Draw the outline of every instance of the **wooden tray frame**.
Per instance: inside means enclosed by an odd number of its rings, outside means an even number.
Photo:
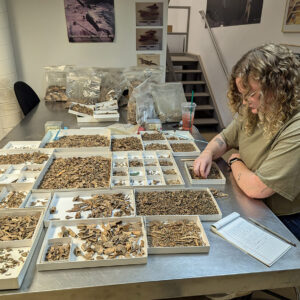
[[[55,221],[51,221],[50,226],[48,227],[37,261],[37,267],[38,271],[79,268],[95,267],[110,266],[121,265],[142,264],[146,264],[148,256],[147,243],[147,237],[144,223],[143,218],[139,217],[127,217],[125,218],[98,218],[82,220],[73,220]],[[48,240],[55,239],[54,243],[55,242],[59,242],[61,239],[50,236],[55,230],[56,227],[66,226],[65,227],[75,226],[79,224],[101,224],[121,220],[127,222],[141,222],[142,226],[142,237],[144,241],[144,250],[145,254],[140,257],[130,258],[114,259],[110,259],[78,261],[70,261],[71,259],[67,261],[45,262],[43,259],[47,250],[48,244]],[[73,237],[70,252],[71,256],[73,256]]]
[[[194,216],[149,216],[144,218],[145,220],[146,229],[147,233],[147,239],[148,237],[148,223],[152,221],[158,221],[162,222],[169,221],[177,221],[186,220],[195,222],[201,231],[200,236],[205,245],[206,246],[200,246],[178,247],[150,247],[148,243],[148,253],[151,254],[168,254],[191,253],[208,253],[210,249],[210,244],[202,224],[199,218],[200,217],[196,215]]]
[[[184,167],[190,184],[195,185],[225,185],[226,183],[226,179],[224,175],[218,166],[215,162],[212,162],[212,166],[213,164],[218,170],[221,177],[221,179],[192,179],[192,178],[188,169],[189,166],[193,165],[193,162],[191,161],[186,161],[188,162],[184,162]]]
[[[109,194],[124,193],[130,196],[130,203],[133,209],[132,214],[129,216],[123,216],[120,218],[126,218],[136,216],[136,212],[134,194],[133,190],[126,189],[114,190],[91,189],[90,189],[87,189],[83,191],[78,191],[58,192],[54,192],[48,205],[47,209],[45,213],[44,222],[44,227],[48,227],[51,221],[50,216],[50,210],[52,206],[57,206],[56,202],[62,201],[63,203],[63,197],[89,196],[90,198],[92,195],[99,194]],[[97,219],[95,218],[81,218],[76,220],[79,220],[77,221],[91,219]],[[70,210],[71,207],[66,208]],[[66,219],[60,219],[62,221]],[[66,213],[69,214],[71,213]],[[108,218],[110,217],[105,217]]]
[[[187,188],[181,187],[176,187],[172,188],[165,188],[164,190],[158,189],[150,189],[152,190],[146,189],[135,189],[134,194],[135,192],[135,199],[137,199],[136,194],[140,192],[153,192],[158,191],[156,192],[169,191],[183,190],[185,191],[189,190],[194,191],[204,191],[208,192],[218,212],[217,214],[207,215],[198,215],[201,221],[211,221],[213,222],[222,219],[222,213],[216,200],[211,192],[209,188],[199,188],[191,187]],[[138,215],[136,216],[150,217],[150,215]],[[181,216],[187,216],[185,215],[178,215]],[[135,203],[135,205],[137,209],[137,205]],[[161,215],[156,215],[159,216]]]
[[[89,147],[83,147],[75,148],[77,147],[57,148],[45,148],[46,149],[55,149],[55,152],[69,152],[75,149],[79,149],[87,151],[95,150],[100,151],[108,151],[110,150],[111,142],[111,132],[109,129],[105,128],[101,129],[97,128],[98,129],[68,129],[54,130],[50,130],[46,133],[41,142],[39,146],[40,148],[44,148],[46,144],[53,141],[58,131],[59,131],[58,137],[77,135],[99,135],[107,137],[109,141],[109,146]]]
[[[0,241],[0,248],[18,248],[29,247],[30,249],[28,254],[23,265],[18,273],[13,276],[2,279],[0,275],[0,290],[15,289],[20,288],[33,255],[39,239],[42,231],[43,226],[42,221],[43,223],[43,209],[31,208],[33,209],[25,208],[20,208],[18,209],[6,209],[0,210],[0,216],[7,215],[12,215],[16,216],[29,215],[34,214],[40,212],[40,217],[33,236],[32,239],[25,240],[5,241]]]

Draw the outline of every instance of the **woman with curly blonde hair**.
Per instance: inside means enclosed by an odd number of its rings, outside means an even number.
[[[228,98],[230,107],[235,114],[234,121],[212,140],[194,163],[194,170],[196,174],[206,178],[210,171],[212,160],[219,158],[227,151],[233,148],[238,149],[239,153],[232,154],[228,162],[236,182],[246,195],[252,198],[263,199],[272,210],[295,235],[300,241],[300,116],[299,99],[300,77],[300,63],[290,50],[283,46],[272,44],[267,44],[249,51],[239,60],[233,68],[229,84]]]

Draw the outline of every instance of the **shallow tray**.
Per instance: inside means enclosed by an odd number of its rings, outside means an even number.
[[[192,178],[188,169],[188,167],[193,165],[193,162],[191,161],[186,161],[188,162],[184,162],[184,167],[188,178],[190,183],[193,185],[225,185],[226,183],[226,179],[225,177],[216,163],[214,162],[211,164],[213,165],[217,168],[221,177],[220,179],[192,179]]]
[[[93,150],[104,151],[108,151],[110,150],[111,138],[110,130],[106,128],[103,128],[99,129],[71,129],[53,130],[49,130],[43,138],[39,146],[40,148],[44,148],[48,143],[53,141],[57,134],[58,139],[64,136],[81,135],[99,135],[107,137],[109,141],[109,145],[107,146],[91,147],[81,147],[78,149],[89,151]],[[65,148],[55,148],[57,153],[58,152],[69,152],[70,150],[77,149],[79,148],[74,147],[67,147]],[[54,149],[52,148],[45,148],[48,149]]]
[[[154,221],[166,222],[170,221],[172,222],[176,221],[185,220],[192,221],[196,223],[200,230],[200,239],[203,241],[204,245],[202,246],[192,246],[182,247],[184,246],[178,247],[180,246],[174,247],[150,247],[148,242],[148,253],[151,254],[165,254],[188,253],[208,253],[210,249],[210,245],[203,227],[201,222],[198,216],[147,216],[149,217],[145,217],[147,236],[148,239],[148,226],[149,222]]]
[[[110,190],[92,189],[87,189],[84,191],[60,192],[56,192],[54,193],[45,215],[44,222],[45,227],[48,227],[51,219],[60,220],[65,220],[66,215],[72,216],[74,221],[75,212],[68,212],[66,211],[72,209],[73,205],[80,202],[72,202],[73,198],[79,196],[84,199],[90,198],[94,195],[99,194],[114,194],[123,193],[128,196],[130,204],[132,211],[130,216],[121,216],[124,217],[131,217],[136,215],[134,196],[133,190],[113,190],[115,191]],[[94,219],[92,218],[88,218],[88,214],[90,213],[90,210],[81,212],[81,218],[77,221],[88,219]],[[51,215],[50,211],[53,206],[56,207],[56,213],[52,214]],[[114,218],[114,215],[110,216]],[[113,210],[113,214],[115,213]]]
[[[7,197],[7,195],[11,192],[22,192],[26,194],[26,195],[22,202],[19,206],[18,208],[22,208],[25,207],[25,203],[27,202],[29,196],[30,190],[29,188],[21,190],[17,189],[17,191],[14,186],[10,185],[6,185],[8,186],[3,187],[0,194],[0,203],[1,203],[3,199]],[[1,209],[9,209],[7,208],[0,208]],[[8,208],[11,209],[17,209],[15,208]]]
[[[4,274],[0,274],[0,290],[15,289],[20,288],[34,252],[40,236],[42,231],[43,209],[5,209],[0,211],[0,216],[7,215],[17,216],[24,215],[28,215],[32,214],[41,213],[40,217],[33,236],[31,239],[24,240],[6,241],[0,241],[0,248],[10,248],[13,250],[9,253],[13,253],[13,257],[17,259],[21,256],[18,250],[24,250],[29,251],[27,257],[23,257],[25,263],[20,263],[20,265],[15,268],[8,271],[6,275]]]
[[[166,140],[168,136],[173,136],[177,138],[179,139],[177,140],[194,140],[194,138],[190,133],[189,131],[173,130],[166,130],[162,131],[163,135],[164,133]]]
[[[39,147],[40,141],[11,141],[7,143],[2,149],[23,149],[21,150],[28,149],[37,149]]]
[[[113,100],[104,102],[96,103],[95,105],[95,109],[94,113],[98,112],[102,110],[117,110],[118,108],[118,101],[116,100]]]
[[[80,123],[92,123],[113,122],[118,122],[119,120],[119,113],[118,115],[112,116],[108,116],[102,117],[102,115],[99,117],[95,118],[92,116],[77,116],[77,122]]]
[[[37,267],[38,271],[51,270],[81,268],[94,267],[109,266],[120,265],[143,264],[147,263],[148,252],[147,251],[147,242],[146,233],[143,220],[141,217],[129,217],[125,218],[102,218],[82,220],[51,221],[50,225],[46,233],[37,261]],[[82,224],[90,225],[93,224],[105,224],[108,222],[119,221],[121,220],[124,222],[141,222],[142,226],[142,236],[141,238],[144,242],[144,255],[139,257],[121,258],[110,259],[106,258],[99,260],[86,260],[81,257],[76,257],[73,252],[76,245],[80,248],[81,243],[79,238],[71,238],[70,246],[71,246],[69,258],[65,260],[50,262],[45,261],[46,252],[50,244],[61,242],[65,243],[70,241],[70,239],[66,240],[66,238],[58,238],[58,232],[60,232],[62,226],[72,229],[76,234],[78,232],[77,225]]]
[[[84,117],[89,116],[87,117],[91,117],[93,116],[83,113],[72,110],[72,108],[74,105],[78,105],[89,108],[93,110],[94,110],[95,105],[94,107],[94,105],[87,105],[79,103],[72,102],[70,106],[69,107],[68,113],[73,114],[77,116],[81,116]]]
[[[67,153],[62,152],[54,153],[51,156],[47,162],[44,168],[38,177],[32,188],[36,189],[40,192],[64,191],[75,191],[86,190],[86,188],[75,188],[53,189],[40,189],[39,186],[43,179],[49,168],[53,162],[54,159],[58,158],[62,158],[83,157],[100,156],[111,159],[111,165],[110,180],[111,182],[112,166],[112,153],[107,151],[103,152],[97,151],[84,151],[77,148],[79,150],[71,151],[71,150]],[[102,187],[98,187],[98,189],[107,189],[111,186],[109,181],[109,186],[101,188]]]
[[[40,192],[37,190],[31,190],[28,195],[26,202],[24,203],[24,207],[27,208],[33,208],[35,207],[40,208],[47,209],[51,199],[51,193],[49,192]]]
[[[221,219],[222,217],[222,213],[217,203],[217,202],[209,189],[210,188],[186,188],[178,187],[174,187],[172,188],[166,188],[162,190],[160,189],[135,189],[135,202],[137,198],[136,195],[136,194],[140,192],[149,192],[147,193],[158,191],[156,192],[168,191],[172,191],[181,190],[185,191],[189,190],[196,191],[207,191],[210,196],[212,201],[216,208],[218,213],[217,214],[197,215],[199,216],[201,221],[217,221]],[[148,217],[148,215],[142,215],[140,216]],[[136,206],[136,210],[137,208],[137,204],[135,204]]]
[[[168,140],[168,142],[169,144],[172,152],[175,157],[182,156],[199,156],[201,151],[200,150],[196,144],[193,140],[178,140],[172,141],[174,140]],[[171,146],[173,144],[192,144],[196,150],[191,152],[177,152],[173,151],[172,147]]]

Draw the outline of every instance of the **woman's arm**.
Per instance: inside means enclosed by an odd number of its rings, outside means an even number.
[[[210,171],[212,163],[212,160],[214,160],[220,157],[228,150],[229,150],[225,142],[220,134],[219,134],[213,138],[208,144],[204,150],[196,160],[195,159],[194,166],[194,170],[195,174],[199,176],[200,175],[206,179]]]
[[[248,197],[260,199],[269,197],[275,193],[272,189],[266,186],[254,172],[250,171],[244,163],[240,161],[234,161],[231,166],[232,173],[238,185]],[[233,153],[229,159],[229,160],[235,158],[240,158],[240,155],[237,153]]]

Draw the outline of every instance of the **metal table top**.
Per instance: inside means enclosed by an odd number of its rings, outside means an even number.
[[[246,217],[252,217],[297,244],[297,247],[293,247],[270,268],[243,252],[213,233],[209,229],[212,222],[203,222],[204,227],[211,246],[209,254],[184,254],[162,255],[149,255],[147,264],[143,265],[118,266],[37,272],[35,264],[45,231],[42,235],[20,290],[0,291],[0,297],[20,299],[30,295],[30,299],[38,299],[42,295],[54,295],[57,300],[60,294],[70,298],[81,293],[86,296],[93,292],[99,295],[99,299],[146,299],[178,297],[219,293],[224,292],[258,290],[263,289],[300,286],[300,244],[297,240],[263,202],[248,198],[236,185],[231,174],[227,172],[225,161],[217,162],[227,179],[226,185],[222,190],[230,196],[226,198],[217,198],[223,217],[235,211]],[[9,141],[18,140],[40,140],[44,135],[44,122],[52,120],[61,120],[70,128],[78,128],[75,116],[68,114],[63,104],[56,103],[46,104],[42,102],[25,117],[0,143],[1,148]],[[189,186],[181,158],[175,158],[188,188]],[[198,139],[202,138],[194,127],[193,136]],[[99,126],[99,124],[91,123],[85,126]],[[197,145],[202,149],[206,145],[201,143]],[[218,189],[221,187],[213,186]]]

